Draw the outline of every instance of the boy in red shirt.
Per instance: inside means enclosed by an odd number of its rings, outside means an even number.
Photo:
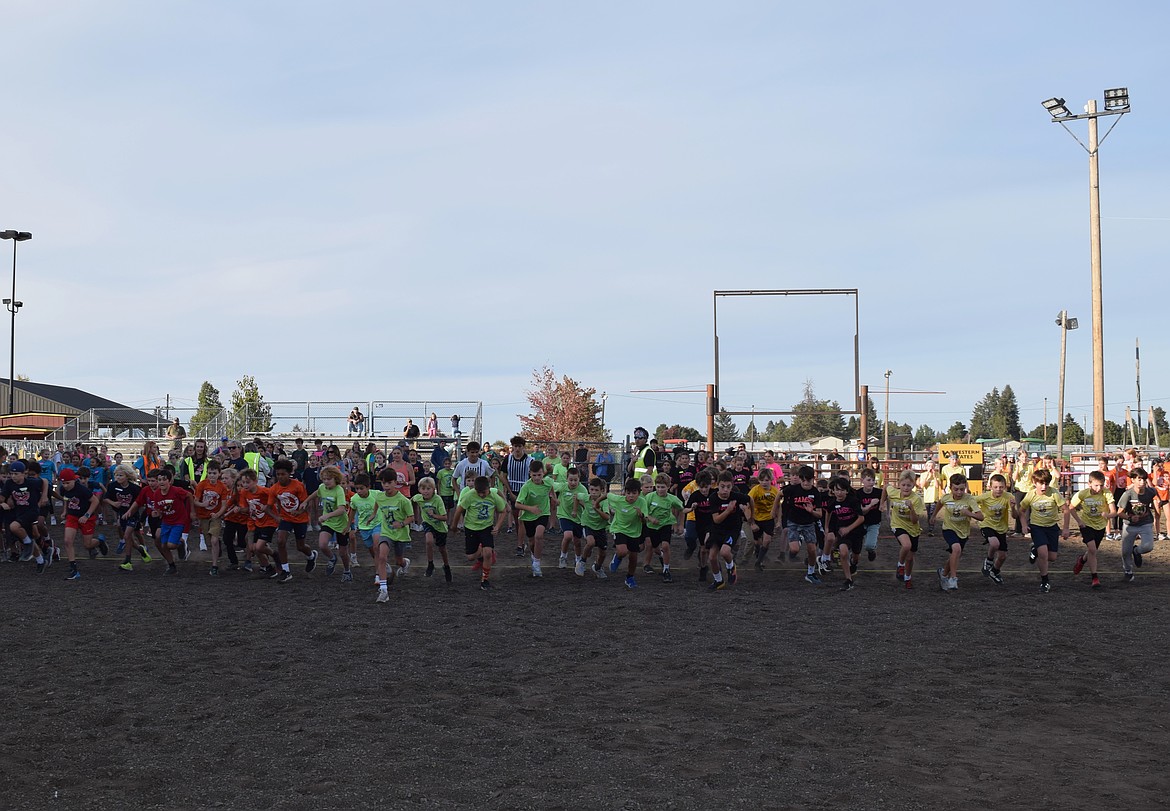
[[[181,488],[172,486],[174,473],[165,467],[153,472],[158,487],[147,487],[142,489],[136,501],[126,513],[126,517],[130,518],[141,508],[149,517],[161,521],[155,541],[157,547],[168,565],[164,575],[174,575],[177,570],[175,559],[177,551],[183,543],[183,535],[189,532],[193,508],[191,494]]]

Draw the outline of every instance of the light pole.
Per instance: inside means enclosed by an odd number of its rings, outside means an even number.
[[[1104,397],[1101,246],[1098,152],[1100,144],[1117,124],[1117,120],[1098,141],[1098,118],[1106,116],[1121,116],[1130,111],[1128,88],[1112,88],[1104,91],[1104,111],[1098,112],[1096,99],[1088,100],[1083,115],[1073,115],[1062,98],[1052,98],[1041,103],[1051,116],[1052,122],[1061,124],[1089,155],[1091,272],[1092,294],[1093,416],[1094,421],[1093,442],[1095,451],[1104,451]],[[1067,126],[1067,122],[1081,119],[1088,120],[1088,146],[1084,144]]]
[[[29,240],[33,237],[30,232],[11,230],[0,231],[0,239],[11,239],[13,243],[12,288],[12,297],[2,301],[11,315],[10,352],[10,373],[8,391],[8,415],[11,416],[14,412],[14,398],[15,354],[14,350],[15,334],[15,318],[18,311],[23,306],[23,302],[16,300],[17,243]]]
[[[603,437],[605,432],[605,412],[606,402],[608,395],[604,390],[601,395],[601,425]]]
[[[887,369],[884,375],[886,383],[885,390],[885,414],[883,427],[884,431],[884,456],[885,460],[889,461],[889,408],[890,386],[890,377],[893,371]]]
[[[1076,318],[1069,318],[1066,310],[1061,310],[1056,319],[1056,323],[1061,329],[1061,347],[1058,404],[1058,415],[1056,432],[1057,454],[1057,461],[1062,460],[1064,433],[1064,406],[1067,332],[1071,330],[1077,329],[1079,325]]]

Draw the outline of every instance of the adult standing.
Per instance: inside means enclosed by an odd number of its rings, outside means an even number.
[[[655,476],[657,471],[657,458],[654,450],[648,445],[649,435],[644,427],[638,426],[634,432],[634,439],[635,447],[631,453],[627,469],[629,476],[640,482],[643,475]]]
[[[434,470],[436,472],[443,468],[446,462],[450,457],[450,453],[445,448],[446,443],[442,440],[437,440],[431,456],[431,463]]]
[[[580,442],[574,453],[573,460],[573,464],[578,470],[583,480],[588,481],[587,470],[589,453],[585,442]]]
[[[952,450],[948,455],[948,463],[942,467],[941,473],[943,478],[944,485],[944,489],[949,492],[951,476],[956,474],[966,476],[966,469],[959,461],[959,454]]]
[[[518,435],[511,437],[511,452],[506,456],[504,471],[508,480],[509,488],[507,499],[510,507],[515,511],[516,497],[520,490],[529,479],[530,465],[533,460],[528,454],[526,448],[526,441],[523,436]],[[524,548],[523,541],[518,535],[515,556],[521,558],[524,554]]]
[[[307,467],[309,454],[305,448],[303,438],[297,437],[294,442],[295,447],[290,456],[296,464],[296,479],[303,480],[304,471]]]
[[[411,447],[416,446],[416,441],[421,434],[419,427],[413,423],[412,419],[408,418],[403,428],[402,435],[403,439],[408,441]]]
[[[606,482],[607,488],[614,476],[614,457],[604,445],[599,451],[595,459],[593,466],[592,474]]]
[[[209,459],[208,454],[206,440],[201,438],[195,441],[192,455],[184,458],[179,468],[179,476],[193,486],[206,478],[206,464]]]
[[[231,467],[237,471],[242,471],[248,468],[248,463],[243,456],[238,441],[231,440],[224,446],[224,450],[227,455],[226,460],[221,461],[221,466],[225,465]]]
[[[182,451],[184,441],[187,435],[186,429],[182,426],[179,418],[175,418],[166,431],[166,435],[172,444],[172,450],[178,451]]]

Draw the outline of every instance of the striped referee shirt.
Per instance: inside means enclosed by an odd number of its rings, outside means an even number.
[[[527,454],[520,459],[516,459],[513,453],[509,453],[506,458],[506,474],[513,494],[518,494],[523,485],[529,480],[531,457]]]

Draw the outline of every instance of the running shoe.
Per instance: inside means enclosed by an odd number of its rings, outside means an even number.
[[[445,579],[448,583],[452,582],[452,574],[451,569],[449,565],[444,565],[443,568]]]
[[[649,564],[643,565],[643,574],[653,574],[653,568]]]
[[[627,576],[625,579],[625,585],[628,589],[632,590],[637,588],[637,584],[635,578],[632,576]]]
[[[81,577],[79,569],[73,566],[68,573],[65,579],[68,580],[79,580]]]
[[[310,573],[315,569],[318,556],[318,551],[313,549],[305,565],[305,570],[306,574]]]
[[[277,579],[277,583],[281,583],[281,584],[290,582],[293,578],[292,577],[291,571],[286,570],[282,570]]]
[[[269,564],[264,571],[268,578],[273,579],[279,577],[282,570],[273,564]]]
[[[1028,552],[1030,562],[1034,564],[1037,559],[1037,555],[1036,546],[1032,545],[1029,549],[1029,554]]]
[[[608,575],[606,572],[604,567],[600,567],[596,565],[592,565],[592,569],[594,573],[598,579],[607,579]]]
[[[491,590],[491,585],[490,581],[486,579],[482,579],[480,585],[480,589],[486,591]]]
[[[404,558],[404,565],[397,570],[397,575],[404,576],[408,574],[410,567],[412,561],[408,558]]]
[[[876,560],[876,549],[871,549],[867,551],[867,556],[869,561],[872,562]]]
[[[574,573],[578,576],[584,576],[586,569],[586,565],[584,560],[578,560],[574,567]]]
[[[334,572],[338,563],[338,559],[336,555],[328,559],[326,566],[326,575],[332,575]],[[245,570],[251,571],[251,564],[245,564]]]
[[[177,572],[177,567],[175,563],[170,563],[164,571],[165,576],[175,575]]]
[[[32,548],[32,543],[23,545],[21,555],[19,559],[22,562],[27,562],[33,559]]]
[[[1135,578],[1134,573],[1130,572],[1124,572],[1124,578],[1126,582],[1133,582]]]
[[[60,560],[59,550],[55,547],[52,547],[49,553],[45,557],[45,563],[46,567],[51,566],[55,560]]]
[[[542,572],[541,565],[539,561],[535,561],[531,563],[532,577],[537,578],[542,578]]]
[[[714,581],[708,586],[708,590],[711,591],[723,590],[726,586],[726,580],[721,580],[719,581]]]
[[[854,583],[852,579],[844,581],[844,582],[841,588],[842,591],[850,591],[854,589]]]
[[[611,561],[608,568],[610,573],[616,573],[618,568],[620,564],[620,559],[615,553],[612,557]]]
[[[98,548],[90,548],[88,551],[88,555],[91,560],[93,560],[97,558],[99,554]]]
[[[179,561],[186,561],[189,557],[189,550],[187,542],[184,538],[180,543],[178,553]]]
[[[140,547],[139,550],[142,560],[143,564],[150,564],[153,560],[152,556],[146,551],[145,547]]]
[[[662,578],[664,582],[669,583],[673,582],[672,573],[668,570],[664,570],[662,573]]]
[[[811,584],[816,585],[820,585],[822,582],[816,574],[812,573],[809,573],[804,576],[805,581]]]
[[[514,554],[514,557],[518,558],[523,557],[524,553],[524,547],[521,545],[516,547]]]
[[[1048,582],[1041,582],[1040,587],[1040,593],[1049,593],[1051,590],[1051,584]]]
[[[351,568],[360,568],[360,563],[358,559],[358,555],[355,553],[350,553],[350,564]]]
[[[913,582],[912,578],[908,578],[904,580],[904,588],[908,590],[913,590]]]
[[[119,563],[118,568],[124,571],[133,571],[133,565],[129,562],[124,562],[120,564]]]
[[[985,576],[990,576],[993,565],[991,560],[985,558],[982,565],[982,574]]]
[[[831,562],[821,558],[818,561],[818,574],[826,574],[831,573],[832,569]]]
[[[900,580],[904,579],[905,569],[904,564],[898,563],[896,570],[896,579]]]
[[[1079,575],[1081,572],[1085,563],[1084,555],[1081,555],[1076,558],[1074,565],[1073,570],[1074,575]]]
[[[949,578],[948,586],[949,590],[958,590],[959,584],[957,576]]]
[[[992,581],[998,585],[1002,585],[1004,581],[1000,572],[993,569],[988,572],[988,576]]]
[[[39,574],[44,572],[46,564],[42,559],[42,562],[36,564],[36,572]]]
[[[125,549],[126,543],[124,538],[117,543],[115,554],[119,556],[123,554]]]
[[[738,581],[738,577],[737,570],[732,570],[728,575],[729,585],[735,585]]]
[[[218,566],[211,566],[209,572],[209,576],[213,577],[217,577],[219,573]]]
[[[98,536],[98,549],[102,556],[109,556],[109,549],[104,537],[105,536]]]
[[[435,570],[433,560],[428,560],[426,569],[424,575],[426,577],[432,577]]]
[[[1096,589],[1101,588],[1101,583],[1099,578],[1097,575],[1093,575],[1091,582],[1091,588]]]
[[[342,575],[342,582],[344,583],[353,582],[353,575],[352,571],[344,571]]]
[[[944,571],[942,567],[938,567],[936,571],[939,579],[940,586],[940,590],[944,591],[948,590],[948,584],[949,578],[945,576]]]
[[[1143,560],[1142,553],[1135,547],[1132,553],[1135,568],[1141,568],[1143,564]]]
[[[1170,540],[1170,535],[1164,532],[1159,534],[1158,539],[1160,541],[1165,541]]]
[[[568,554],[563,552],[559,555],[558,568],[560,569],[564,569],[568,568]]]
[[[253,573],[253,565],[251,561],[246,561],[243,565],[243,571],[246,573]]]
[[[380,590],[376,599],[376,603],[385,603],[389,601],[389,596],[387,591]]]

